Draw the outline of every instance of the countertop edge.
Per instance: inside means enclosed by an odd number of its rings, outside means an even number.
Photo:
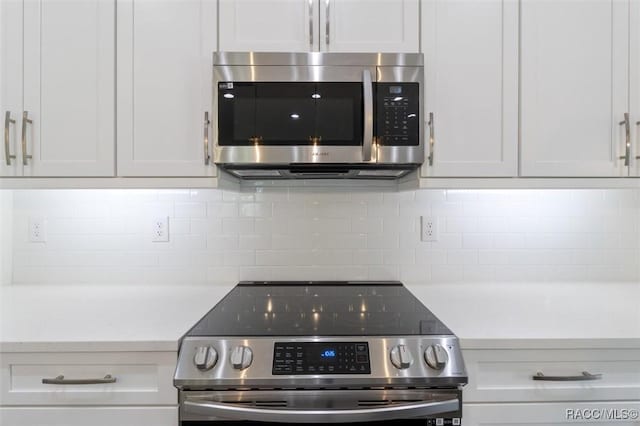
[[[620,338],[460,338],[460,347],[464,350],[497,350],[502,349],[506,350],[519,349],[640,349],[640,338],[632,337],[627,338],[624,337]]]
[[[41,342],[31,341],[29,342],[0,342],[0,353],[27,353],[32,352],[36,353],[53,352],[173,352],[177,354],[179,345],[177,341],[69,341]]]
[[[640,338],[460,338],[460,346],[462,350],[498,350],[551,349],[640,349]],[[0,353],[27,353],[32,352],[36,353],[53,352],[173,352],[177,354],[179,347],[178,341],[79,341],[69,342],[59,341],[57,342],[0,342]]]

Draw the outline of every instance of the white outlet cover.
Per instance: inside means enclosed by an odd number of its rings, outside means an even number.
[[[33,217],[29,219],[29,227],[28,231],[29,235],[29,242],[46,242],[47,237],[46,232],[46,219],[41,217]]]
[[[152,238],[152,242],[169,242],[169,217],[158,217],[153,220],[151,226]]]
[[[438,222],[437,217],[427,216],[421,216],[420,237],[421,241],[426,242],[432,242],[438,240]]]

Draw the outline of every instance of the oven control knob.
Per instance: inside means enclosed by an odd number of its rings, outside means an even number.
[[[449,359],[448,353],[445,348],[438,344],[428,346],[424,353],[424,358],[428,366],[436,370],[442,370],[446,365]]]
[[[391,361],[394,366],[398,369],[404,369],[409,368],[413,361],[413,358],[409,350],[407,349],[406,345],[401,344],[393,347],[390,354]]]
[[[214,367],[217,361],[218,355],[216,350],[211,346],[201,346],[196,348],[194,358],[194,362],[196,366],[199,370],[205,371],[209,370]]]
[[[234,369],[243,370],[250,366],[252,362],[253,356],[252,350],[246,346],[237,346],[232,349],[230,357],[230,361]]]

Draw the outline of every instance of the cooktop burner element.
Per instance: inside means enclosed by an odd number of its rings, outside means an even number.
[[[422,419],[420,424],[460,425],[462,388],[468,380],[457,337],[442,322],[399,282],[240,282],[182,338],[174,384],[180,391],[180,417],[183,424],[195,425],[199,422],[238,420],[261,422],[330,423],[409,419]]]
[[[341,336],[364,335],[371,336],[414,335],[441,335],[453,333],[399,282],[285,282],[241,282],[186,335],[191,336]]]

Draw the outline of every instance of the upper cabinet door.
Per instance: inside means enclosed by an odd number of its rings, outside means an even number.
[[[26,162],[24,176],[113,176],[115,156],[115,114],[114,110],[115,68],[115,0],[24,0],[24,53],[23,109],[15,119],[20,126],[19,132],[21,149],[19,157]]]
[[[427,158],[422,169],[423,176],[458,177],[488,177],[517,176],[518,130],[518,2],[510,0],[428,0],[423,2],[422,17],[422,43],[425,56],[425,138],[427,142]]]
[[[0,176],[17,176],[22,174],[22,161],[19,154],[19,132],[20,118],[23,110],[22,97],[22,78],[23,22],[22,15],[23,11],[22,0],[0,0],[0,118],[3,127],[0,151]]]
[[[304,52],[318,50],[319,40],[318,0],[219,0],[219,51],[265,51],[288,52]]]
[[[550,1],[522,0],[521,8],[521,175],[526,176],[624,176],[629,171],[620,157],[625,155],[625,126],[620,124],[628,110],[629,28],[629,0],[558,0]]]
[[[632,146],[631,153],[632,175],[640,177],[640,1],[632,1],[630,7],[631,14],[630,25],[631,38],[630,59],[630,112],[631,140]]]
[[[320,14],[321,50],[331,52],[401,52],[415,53],[419,52],[420,25],[419,0],[320,0]]]
[[[211,147],[205,135],[211,131],[212,81],[212,55],[216,48],[216,0],[118,0],[118,26],[117,30],[118,64],[117,70],[118,82],[117,100],[118,176],[214,176],[217,170],[210,159]]]

